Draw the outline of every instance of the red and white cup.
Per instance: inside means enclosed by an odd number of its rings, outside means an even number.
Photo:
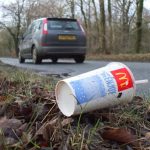
[[[60,110],[65,116],[69,116],[87,112],[112,106],[124,103],[130,102],[133,98],[135,96],[136,84],[139,84],[148,82],[148,80],[143,80],[135,81],[134,77],[131,71],[127,66],[122,63],[116,62],[112,62],[114,63],[110,63],[104,67],[95,70],[76,76],[66,79],[62,80],[58,82],[55,89],[56,101]]]

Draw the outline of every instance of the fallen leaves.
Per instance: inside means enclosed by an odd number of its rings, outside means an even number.
[[[84,114],[81,116],[75,116],[68,118],[64,117],[60,112],[57,106],[55,99],[54,87],[50,90],[50,81],[45,81],[39,80],[32,82],[28,80],[24,80],[21,84],[21,78],[16,81],[8,81],[7,78],[2,78],[0,81],[0,106],[1,104],[0,115],[2,116],[0,119],[0,149],[5,149],[5,147],[17,149],[27,149],[31,150],[42,149],[65,149],[71,150],[80,149],[91,150],[100,149],[104,150],[115,149],[122,149],[124,145],[126,149],[132,149],[141,147],[142,143],[146,147],[150,147],[150,130],[147,130],[150,128],[149,117],[149,104],[143,104],[144,102],[142,98],[136,97],[133,102],[125,105],[101,110]],[[148,129],[143,126],[144,123]],[[142,129],[145,131],[142,134]]]
[[[53,143],[58,143],[63,140],[62,137],[61,133],[63,129],[63,127],[71,124],[74,120],[72,118],[68,118],[64,119],[61,121],[59,117],[56,118],[51,120],[52,121],[46,122],[39,128],[40,129],[36,132],[35,137],[35,139],[38,141],[43,141],[45,145],[47,143],[49,142],[47,141],[53,141]]]
[[[0,119],[0,128],[2,129],[11,128],[15,129],[19,128],[22,124],[20,120],[16,119],[8,119],[5,117],[4,117]]]
[[[0,80],[0,105],[1,103],[0,115],[5,117],[0,118],[0,128],[1,132],[0,136],[1,140],[4,139],[3,142],[4,141],[0,146],[0,148],[5,146],[5,144],[10,146],[11,147],[26,147],[27,149],[34,146],[37,139],[32,138],[37,136],[37,132],[41,127],[45,128],[41,131],[45,139],[46,135],[48,138],[46,141],[47,147],[49,143],[49,135],[53,127],[53,123],[51,126],[51,123],[47,123],[48,119],[51,120],[58,111],[55,100],[54,93],[53,91],[49,91],[45,89],[43,83],[38,81],[34,83],[33,82],[33,86],[30,81],[23,81],[23,83],[19,82],[12,81],[8,81],[5,77],[4,79]],[[43,140],[39,140],[37,145],[38,147],[38,145],[42,147],[45,144],[41,144]],[[43,125],[47,124],[48,125],[44,126]],[[11,100],[10,98],[11,95]],[[49,133],[48,135],[46,134]],[[34,140],[33,142],[31,141]]]
[[[17,142],[18,140],[18,136],[19,138],[22,134],[23,133],[19,131],[21,126],[22,126],[22,124],[20,120],[16,119],[9,119],[5,117],[4,117],[0,119],[0,128],[1,132],[0,133],[1,139],[5,137],[5,143],[11,145],[9,144],[13,144]]]
[[[7,97],[8,96],[0,95],[0,103],[6,101]]]
[[[148,140],[150,140],[150,132],[148,132],[145,134],[145,138]]]
[[[55,119],[50,121],[43,124],[36,133],[35,136],[38,137],[42,137],[43,139],[44,140],[48,142],[50,140],[48,139],[53,140],[54,140],[53,137],[54,139],[54,134],[55,130],[58,126],[58,118]]]
[[[106,127],[108,128],[104,128],[104,133],[103,131],[102,138],[103,138],[107,140],[110,140],[118,142],[124,144],[132,144],[134,146],[139,147],[139,143],[137,141],[138,137],[137,139],[137,136],[132,133],[131,130],[130,130],[126,128],[118,128]]]

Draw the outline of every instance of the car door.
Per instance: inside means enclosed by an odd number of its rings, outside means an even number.
[[[27,56],[27,49],[28,45],[27,47],[28,42],[26,41],[28,41],[28,37],[30,33],[31,24],[27,29],[25,33],[23,34],[23,38],[22,38],[20,46],[20,50],[21,50],[23,55]]]
[[[31,50],[33,42],[33,37],[32,39],[34,32],[33,33],[34,30],[35,22],[34,22],[30,25],[27,36],[25,38],[26,42],[25,40],[26,46],[26,51],[28,56],[31,57],[32,55]]]
[[[32,40],[35,46],[38,48],[39,44],[40,46],[41,40],[41,35],[42,37],[41,33],[42,21],[43,20],[37,20],[34,25],[34,28],[32,32]]]

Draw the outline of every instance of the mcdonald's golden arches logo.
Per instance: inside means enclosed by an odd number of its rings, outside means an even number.
[[[129,72],[126,68],[122,68],[117,70],[111,71],[111,72],[115,79],[117,83],[118,88],[118,92],[128,89],[133,87],[133,81],[131,76]]]

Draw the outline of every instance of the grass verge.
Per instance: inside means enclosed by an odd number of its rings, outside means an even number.
[[[133,62],[131,61],[149,62],[150,60],[150,53],[142,54],[118,54],[114,55],[116,54],[107,55],[95,53],[90,54],[92,53],[88,54],[87,55],[87,59],[92,60],[97,60],[112,61],[130,61]]]
[[[110,150],[114,149],[118,150],[135,149],[145,149],[150,147],[150,101],[139,97],[134,97],[133,101],[127,104],[100,110],[67,118],[61,114],[56,104],[54,91],[55,85],[58,79],[55,79],[51,77],[43,76],[39,76],[31,72],[20,70],[14,67],[8,66],[0,63],[0,118],[0,149],[30,150],[43,149],[55,150],[59,149],[74,150],[93,150],[97,149],[104,150]]]

